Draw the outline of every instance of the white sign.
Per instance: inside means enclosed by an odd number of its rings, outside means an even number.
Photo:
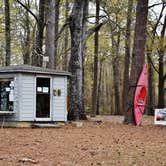
[[[42,92],[42,87],[37,87],[37,92]]]
[[[154,123],[158,125],[166,125],[166,108],[162,108],[164,109],[155,109],[155,118],[154,116],[155,120],[154,118]]]
[[[49,92],[49,88],[47,87],[43,87],[43,93],[48,93]]]
[[[6,87],[6,92],[10,92],[10,87]]]

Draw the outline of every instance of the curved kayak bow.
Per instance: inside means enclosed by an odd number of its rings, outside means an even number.
[[[147,90],[147,64],[144,64],[143,68],[138,81],[137,84],[135,93],[134,102],[134,114],[136,125],[139,126],[141,124],[142,118],[144,111],[146,102]]]

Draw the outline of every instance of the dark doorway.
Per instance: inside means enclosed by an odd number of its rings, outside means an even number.
[[[44,78],[38,77],[36,81],[36,118],[50,118],[50,78]]]

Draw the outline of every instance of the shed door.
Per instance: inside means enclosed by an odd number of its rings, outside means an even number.
[[[37,77],[36,82],[36,116],[37,120],[38,118],[42,120],[46,119],[46,120],[48,119],[49,121],[50,115],[50,78],[45,78]]]

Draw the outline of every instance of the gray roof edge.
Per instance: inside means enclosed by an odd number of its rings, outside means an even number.
[[[14,65],[16,66],[12,65],[14,66],[0,67],[0,73],[19,73],[17,72],[23,73],[27,73],[42,74],[58,75],[65,76],[71,76],[71,73],[67,71],[64,71],[51,69],[39,67],[27,65]]]

